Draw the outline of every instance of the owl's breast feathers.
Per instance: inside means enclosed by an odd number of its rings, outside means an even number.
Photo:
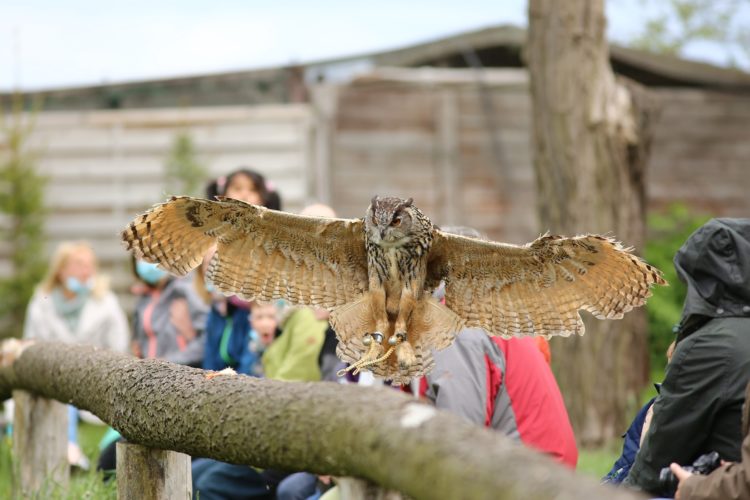
[[[368,262],[368,271],[371,277],[376,277],[379,285],[389,284],[392,288],[400,288],[405,285],[409,285],[415,280],[423,281],[429,252],[433,237],[431,227],[429,231],[420,231],[404,241],[396,244],[381,242],[376,243],[366,238]]]

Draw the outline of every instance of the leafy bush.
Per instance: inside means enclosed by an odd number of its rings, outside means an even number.
[[[165,166],[167,188],[170,194],[183,195],[201,195],[203,190],[203,184],[208,176],[207,167],[197,159],[197,155],[192,138],[189,133],[182,131],[175,136],[172,147]]]
[[[26,306],[35,288],[46,270],[44,224],[45,217],[44,194],[46,179],[37,173],[35,154],[28,148],[28,141],[34,127],[35,111],[27,114],[23,112],[23,100],[17,96],[13,103],[13,109],[0,128],[0,237],[3,252],[10,264],[10,270],[0,276],[0,338],[21,335]]]
[[[649,347],[652,369],[663,368],[666,363],[665,353],[669,345],[674,339],[673,328],[680,320],[687,287],[678,279],[673,263],[674,256],[685,241],[694,231],[708,220],[709,216],[694,214],[685,204],[673,204],[665,212],[650,214],[648,218],[648,237],[644,255],[648,262],[662,270],[669,286],[655,288],[647,304],[649,327]]]

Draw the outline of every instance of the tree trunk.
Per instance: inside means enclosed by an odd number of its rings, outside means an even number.
[[[636,86],[616,80],[609,61],[603,0],[529,0],[529,26],[526,52],[533,106],[535,166],[538,188],[538,209],[542,230],[560,234],[609,233],[640,252],[645,239],[645,166],[650,144],[651,104],[645,91]],[[628,313],[621,321],[598,321],[589,316],[584,318],[587,332],[583,337],[552,341],[553,364],[578,439],[583,444],[597,444],[622,432],[637,408],[639,394],[648,377],[645,312],[641,309]]]
[[[417,499],[445,498],[510,499],[636,498],[632,493],[598,485],[594,479],[577,476],[561,465],[496,433],[434,409],[394,390],[368,388],[330,383],[293,383],[260,379],[242,375],[223,375],[207,380],[205,371],[157,360],[138,360],[125,355],[91,347],[42,342],[22,345],[22,354],[4,349],[0,356],[0,396],[6,396],[11,388],[21,388],[46,397],[68,401],[80,408],[89,410],[120,431],[132,443],[240,464],[364,478]]]

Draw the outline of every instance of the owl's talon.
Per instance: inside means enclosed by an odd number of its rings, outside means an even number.
[[[372,338],[376,343],[381,344],[383,340],[384,337],[382,333],[377,331],[372,333]]]
[[[416,356],[413,348],[410,343],[404,340],[396,346],[396,355],[398,362],[399,369],[404,371],[408,371],[412,366],[416,364]]]

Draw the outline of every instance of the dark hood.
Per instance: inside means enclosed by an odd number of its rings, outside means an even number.
[[[675,256],[674,263],[678,276],[687,286],[687,292],[681,324],[686,324],[692,316],[697,315],[712,318],[734,316],[743,316],[750,317],[750,219],[721,218],[711,220],[695,231],[682,246]]]

